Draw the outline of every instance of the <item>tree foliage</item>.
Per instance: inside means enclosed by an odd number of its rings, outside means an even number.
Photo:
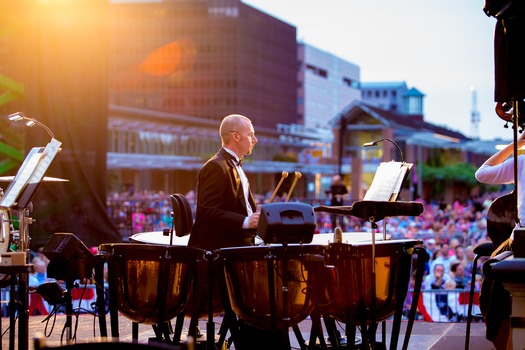
[[[458,182],[465,183],[469,187],[475,187],[478,183],[475,177],[475,173],[478,168],[468,163],[455,163],[455,164],[439,166],[431,166],[423,163],[423,182],[435,182],[439,181],[452,182]]]

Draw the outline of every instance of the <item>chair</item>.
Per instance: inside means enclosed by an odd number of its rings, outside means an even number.
[[[193,218],[191,206],[189,202],[185,196],[181,194],[176,193],[169,196],[170,198],[172,207],[173,231],[171,234],[175,233],[179,238],[190,234],[193,226]],[[208,296],[203,293],[202,287],[193,297],[201,298],[206,296],[209,299],[209,309],[207,329],[207,338],[209,347],[213,347],[214,336],[213,315],[215,306],[213,298],[214,289],[211,288],[212,283],[210,271],[200,271],[199,275],[206,274],[206,281]],[[176,319],[174,339],[179,339],[181,334],[185,314],[181,314]],[[228,322],[232,323],[231,319],[226,316],[220,332],[221,336],[218,345],[220,348],[225,340]],[[200,301],[194,300],[190,313],[195,313],[200,314]],[[222,313],[223,305],[218,305]],[[203,282],[197,281],[197,285],[202,285]]]
[[[493,242],[484,242],[476,245],[473,250],[475,255],[473,262],[472,274],[471,279],[469,295],[466,327],[466,331],[465,350],[469,350],[470,344],[470,334],[471,324],[473,316],[480,317],[482,316],[478,314],[473,315],[472,312],[475,290],[475,281],[476,277],[477,265],[479,258],[484,257],[490,257],[493,252],[495,248]]]
[[[170,196],[172,207],[172,211],[173,225],[175,233],[178,237],[182,237],[190,234],[193,226],[193,219],[191,207],[187,199],[184,195],[180,194],[172,194]]]
[[[480,315],[472,315],[472,307],[474,299],[474,295],[475,281],[478,259],[483,256],[490,257],[497,248],[505,241],[509,238],[516,225],[516,202],[515,191],[505,194],[495,199],[487,212],[487,234],[491,241],[477,244],[474,248],[475,257],[473,261],[473,272],[471,280],[471,284],[469,298],[469,303],[467,315],[467,325],[466,332],[465,349],[468,350],[470,341],[470,328],[473,316],[482,316]]]
[[[187,305],[191,308],[189,314],[195,317],[201,313],[200,306],[202,306],[200,302],[205,296],[208,309],[207,330],[207,348],[222,348],[229,330],[233,337],[236,333],[236,318],[227,299],[226,287],[219,284],[213,276],[214,272],[208,267],[205,271],[201,269],[198,274],[199,278],[196,282],[195,288],[198,290],[193,294],[194,300]],[[193,226],[193,217],[190,203],[184,195],[178,193],[170,195],[172,208],[173,228],[176,236],[182,237],[190,234]],[[223,320],[219,333],[220,336],[218,341],[215,345],[214,326],[213,316],[218,313],[224,313]],[[174,339],[179,339],[181,334],[184,318],[188,312],[188,307],[185,313],[179,315],[176,320]],[[213,256],[208,254],[209,263],[213,260]],[[206,282],[201,280],[205,274]],[[217,302],[218,297],[222,302]]]

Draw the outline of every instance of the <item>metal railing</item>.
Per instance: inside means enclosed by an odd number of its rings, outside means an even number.
[[[421,290],[421,294],[419,299],[416,319],[421,321],[432,322],[466,322],[468,314],[469,289],[431,289],[427,290]],[[473,315],[480,314],[478,302],[479,294],[479,290],[475,290],[472,312]],[[411,296],[414,290],[410,290],[405,301],[405,305],[403,309],[403,314],[408,315],[409,308],[412,301]],[[481,321],[480,317],[474,317],[474,321]]]

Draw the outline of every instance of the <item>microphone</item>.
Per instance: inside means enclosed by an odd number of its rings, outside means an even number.
[[[26,120],[26,126],[31,127],[35,125],[39,125],[41,127],[50,135],[53,140],[54,136],[52,132],[47,126],[35,119],[26,117],[24,115],[22,112],[15,112],[17,113],[10,114],[8,117],[9,120],[12,121]]]
[[[402,151],[400,147],[397,143],[392,140],[388,138],[385,138],[370,142],[368,142],[363,144],[363,147],[370,147],[375,146],[379,143],[383,141],[387,141],[391,143],[397,148],[400,155],[401,162],[404,162],[404,159]]]

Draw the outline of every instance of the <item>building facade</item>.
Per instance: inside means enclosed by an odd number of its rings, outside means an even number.
[[[320,174],[333,174],[331,143],[334,139],[326,122],[336,112],[331,99],[326,101],[323,117],[325,125],[321,132],[302,123],[302,115],[298,114],[298,48],[296,40],[296,28],[237,0],[170,0],[159,2],[136,2],[114,1],[111,5],[110,49],[110,109],[108,166],[113,190],[132,188],[138,190],[146,188],[168,191],[186,191],[195,188],[198,169],[221,146],[217,131],[221,118],[232,113],[244,114],[253,121],[259,141],[245,168],[254,189],[261,194],[272,190],[283,171],[303,173],[303,180],[296,187],[296,195],[311,196],[321,191]],[[359,90],[348,86],[358,81],[358,67],[348,64],[352,69],[341,84],[356,97]],[[331,73],[338,73],[335,58],[331,57]],[[336,105],[344,105],[345,94],[341,92]],[[332,86],[326,85],[324,91],[332,91]]]
[[[299,67],[298,72],[298,108],[301,124],[309,128],[329,128],[328,122],[342,109],[353,101],[361,99],[360,80],[360,68],[356,65],[305,43],[299,43],[297,46]]]
[[[408,88],[406,83],[404,82],[364,82],[361,84],[362,96],[362,100],[374,105],[382,109],[402,115],[411,115],[424,116],[423,103],[424,94],[415,88]]]
[[[274,129],[277,123],[297,123],[296,93],[297,51],[295,27],[247,5],[238,0],[168,0],[159,2],[113,2],[110,7],[110,104],[191,116],[218,121],[228,114],[238,113],[250,116],[259,130],[263,128]]]

